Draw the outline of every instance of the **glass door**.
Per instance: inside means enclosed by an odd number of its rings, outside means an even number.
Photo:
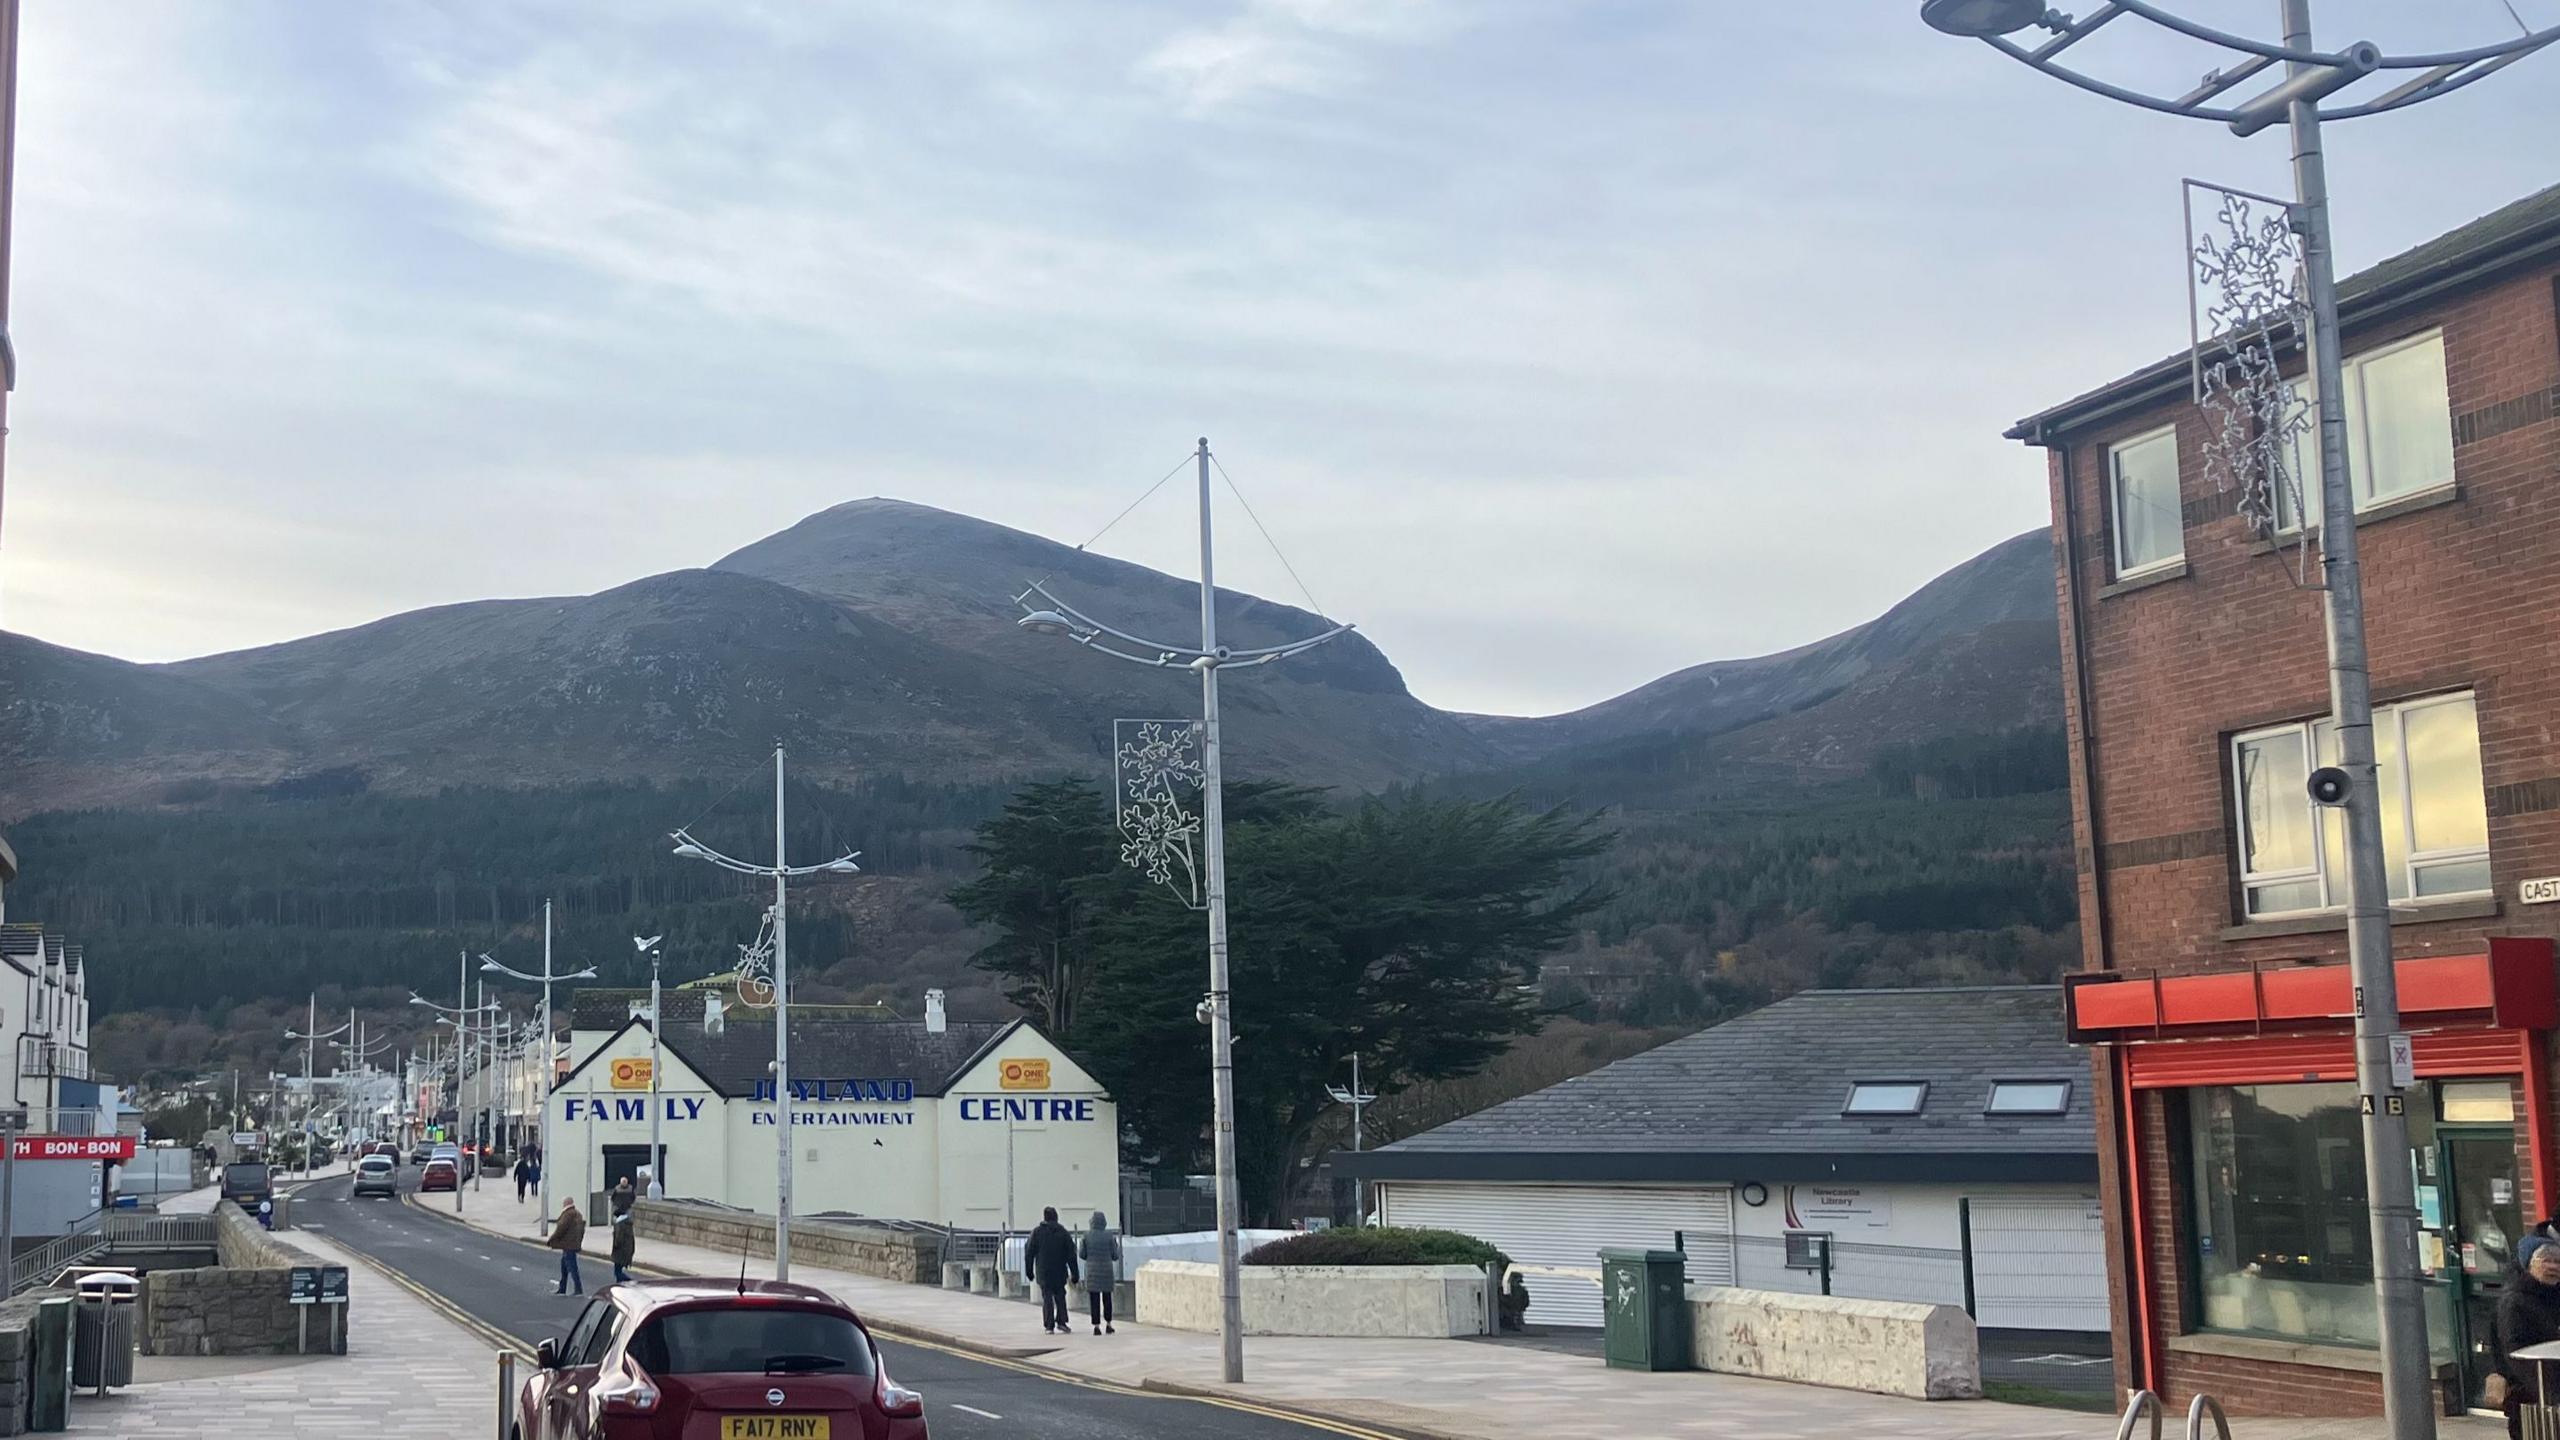
[[[2526,1233],[2519,1193],[2514,1126],[2438,1125],[2434,1133],[2435,1184],[2428,1185],[2422,1155],[2419,1194],[2422,1232],[2422,1266],[2447,1282],[2451,1336],[2461,1360],[2466,1401],[2477,1406],[2483,1382],[2496,1365],[2494,1318],[2498,1302],[2512,1279],[2516,1248]]]

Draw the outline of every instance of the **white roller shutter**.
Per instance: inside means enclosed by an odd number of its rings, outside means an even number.
[[[1601,1248],[1672,1249],[1674,1231],[1684,1234],[1691,1283],[1733,1284],[1731,1187],[1617,1187],[1393,1181],[1381,1183],[1381,1222],[1388,1225],[1450,1229],[1492,1243],[1519,1264],[1597,1269]],[[1599,1326],[1603,1320],[1598,1285],[1572,1277],[1524,1276],[1531,1297],[1530,1322],[1547,1326]]]
[[[1969,1201],[1977,1323],[1980,1327],[2104,1332],[2110,1329],[2103,1216],[2095,1196],[1976,1197]]]

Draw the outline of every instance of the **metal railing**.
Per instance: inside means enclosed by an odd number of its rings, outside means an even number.
[[[217,1221],[213,1215],[166,1215],[111,1212],[104,1218],[103,1235],[109,1247],[198,1249],[215,1247],[218,1243]]]
[[[30,1078],[87,1078],[89,1072],[87,1051],[38,1037],[21,1037],[19,1056],[20,1076]]]
[[[109,1246],[102,1228],[73,1231],[17,1256],[12,1269],[11,1294],[51,1284],[64,1268],[82,1263],[104,1252]]]
[[[118,1249],[212,1249],[218,1247],[216,1220],[212,1215],[155,1215],[114,1212],[94,1212],[77,1223],[72,1231],[16,1256],[11,1276],[13,1293],[51,1284],[62,1271]]]

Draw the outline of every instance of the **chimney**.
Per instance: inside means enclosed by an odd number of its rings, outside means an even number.
[[[938,989],[927,989],[925,996],[925,1028],[928,1033],[938,1034],[947,1031],[947,1019],[945,1011],[945,991]]]

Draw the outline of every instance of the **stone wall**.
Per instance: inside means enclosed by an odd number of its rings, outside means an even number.
[[[1704,1370],[1924,1399],[1969,1399],[1981,1397],[1978,1338],[1973,1322],[1960,1307],[1792,1294],[1693,1285],[1685,1290],[1691,1314],[1693,1362]]]
[[[790,1233],[794,1261],[907,1283],[939,1284],[941,1245],[936,1235],[852,1223],[795,1219]],[[774,1250],[773,1217],[680,1202],[642,1200],[633,1206],[637,1261],[647,1264],[651,1240],[701,1247],[727,1256],[748,1255],[768,1260]],[[610,1209],[602,1220],[590,1215],[591,1239],[608,1239]]]
[[[33,1340],[30,1332],[38,1303],[48,1298],[67,1296],[71,1292],[59,1289],[32,1290],[0,1303],[0,1437],[26,1433],[26,1416],[33,1379]]]
[[[218,1266],[153,1272],[143,1277],[138,1337],[142,1353],[158,1355],[345,1354],[349,1305],[291,1304],[291,1271],[297,1267],[327,1268],[323,1262],[267,1231],[233,1205],[215,1208]]]
[[[1443,1338],[1484,1333],[1484,1272],[1469,1266],[1246,1266],[1241,1269],[1244,1324],[1246,1334],[1378,1338]],[[1213,1334],[1220,1327],[1222,1303],[1216,1264],[1182,1261],[1150,1261],[1137,1269],[1136,1314],[1141,1323]]]

